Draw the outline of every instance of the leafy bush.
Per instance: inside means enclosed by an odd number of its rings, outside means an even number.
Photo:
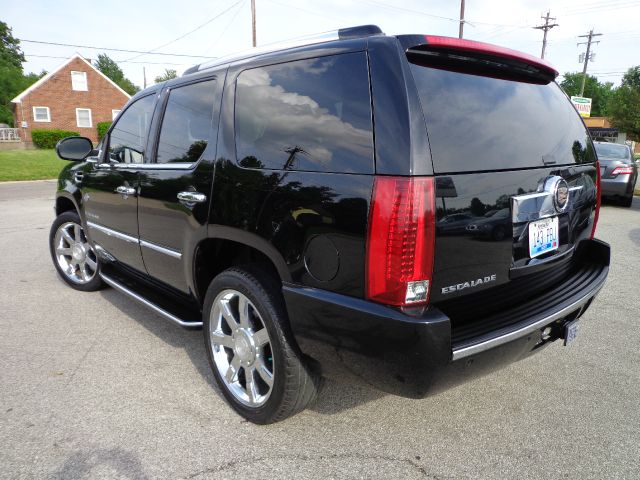
[[[112,123],[111,121],[108,121],[104,122],[98,122],[97,125],[97,130],[99,142],[102,139],[107,132],[110,127]]]
[[[40,130],[36,129],[31,132],[32,141],[37,148],[46,149],[50,149],[54,148],[58,141],[64,138],[72,136],[79,136],[78,132],[55,129],[49,130]]]

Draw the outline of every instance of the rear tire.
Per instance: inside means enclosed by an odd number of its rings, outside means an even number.
[[[290,330],[279,281],[255,267],[227,269],[213,279],[207,291],[203,311],[203,332],[208,358],[217,384],[228,403],[244,418],[256,424],[268,424],[283,420],[305,409],[315,398],[320,386],[320,378],[308,368]]]
[[[99,274],[101,263],[94,250],[88,242],[83,229],[79,215],[74,211],[67,211],[58,216],[54,221],[50,230],[49,241],[50,252],[54,266],[62,280],[74,289],[82,291],[96,291],[105,287]]]
[[[633,202],[633,194],[625,198],[624,196],[622,200],[621,201],[621,205],[624,207],[631,207]]]

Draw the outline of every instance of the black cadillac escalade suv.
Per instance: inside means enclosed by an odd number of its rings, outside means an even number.
[[[94,291],[108,284],[183,327],[202,327],[213,375],[228,402],[243,416],[256,423],[275,422],[298,412],[312,401],[323,377],[342,377],[398,395],[418,398],[525,357],[561,338],[566,344],[576,336],[578,321],[602,286],[608,274],[609,245],[594,239],[600,203],[598,162],[590,137],[578,114],[554,80],[558,73],[542,59],[479,42],[423,35],[384,36],[377,27],[365,25],[309,38],[299,46],[279,46],[192,67],[182,77],[149,88],[132,97],[96,150],[87,138],[67,138],[56,146],[59,156],[72,161],[60,175],[50,246],[54,264],[63,280],[80,291]]]

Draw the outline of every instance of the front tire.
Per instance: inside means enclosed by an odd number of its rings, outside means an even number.
[[[285,419],[303,410],[316,397],[320,380],[306,365],[290,331],[283,300],[278,281],[256,268],[230,268],[216,276],[208,288],[203,309],[203,330],[205,344],[210,364],[217,384],[229,404],[244,418],[256,424],[269,424]]]
[[[74,289],[82,291],[96,291],[105,287],[99,275],[100,269],[100,261],[93,248],[89,245],[83,229],[79,215],[74,211],[67,211],[58,216],[54,221],[50,230],[49,241],[50,253],[55,267],[62,280]]]

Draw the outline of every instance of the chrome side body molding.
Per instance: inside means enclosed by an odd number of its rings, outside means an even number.
[[[91,229],[95,229],[109,236],[117,238],[126,242],[138,244],[142,247],[148,248],[153,250],[178,259],[182,259],[182,253],[178,251],[144,240],[113,230],[102,225],[87,221],[87,226]]]

